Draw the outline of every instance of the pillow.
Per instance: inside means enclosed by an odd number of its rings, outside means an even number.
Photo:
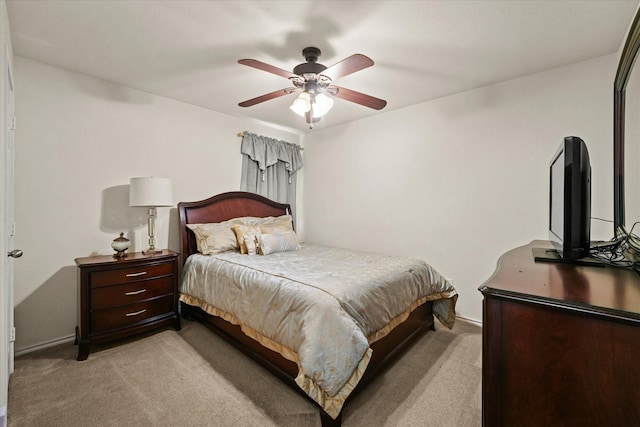
[[[272,234],[278,232],[284,232],[289,231],[293,232],[292,220],[290,215],[284,215],[279,217],[269,217],[265,218],[259,223],[261,232],[261,234]]]
[[[260,228],[261,234],[271,234],[279,232],[285,232],[289,231],[293,232],[292,228],[290,227],[285,226],[281,225],[272,225],[262,226],[262,225],[258,228]]]
[[[252,217],[248,216],[246,217],[238,217],[233,219],[233,221],[237,221],[235,223],[239,224],[250,225],[258,225],[261,220],[262,222],[263,218],[259,217]]]
[[[249,255],[255,255],[258,253],[257,240],[257,236],[253,235],[244,235],[243,238],[244,247],[246,247],[247,253]]]
[[[260,218],[257,224],[263,227],[274,227],[279,228],[285,230],[293,230],[293,224],[291,215],[283,215],[278,217],[270,217]]]
[[[246,225],[273,226],[281,226],[286,227],[289,229],[293,229],[292,215],[283,215],[276,217],[246,217],[234,218],[240,223]]]
[[[252,251],[255,255],[256,250],[255,245],[255,237],[261,233],[260,227],[256,225],[234,224],[231,228],[235,234],[235,238],[240,248],[240,252],[243,254],[248,254],[249,252],[248,246],[252,246]]]
[[[266,234],[261,234],[257,236],[259,247],[259,254],[266,255],[278,252],[295,251],[299,250],[299,244],[295,232],[291,230],[289,231],[282,231]]]
[[[196,238],[197,251],[206,255],[238,250],[238,245],[236,237],[231,228],[232,222],[230,222],[235,220],[231,220],[220,223],[190,224],[186,226],[193,231]]]

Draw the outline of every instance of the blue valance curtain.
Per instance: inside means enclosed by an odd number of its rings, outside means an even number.
[[[256,193],[281,203],[291,204],[292,214],[295,220],[296,206],[296,172],[302,168],[303,164],[301,149],[298,145],[248,132],[244,132],[241,146],[242,160],[241,190]]]

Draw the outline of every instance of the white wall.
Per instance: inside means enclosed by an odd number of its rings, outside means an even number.
[[[16,350],[20,351],[73,335],[77,316],[75,259],[96,253],[113,254],[110,243],[122,231],[132,240],[132,250],[142,250],[148,246],[145,208],[128,207],[128,186],[130,177],[155,175],[172,179],[175,202],[200,200],[222,192],[239,190],[241,162],[239,131],[246,130],[299,144],[299,135],[272,128],[257,122],[230,116],[125,87],[20,57],[15,57],[17,130],[16,137],[16,245],[26,253],[16,264],[15,280]],[[156,229],[158,247],[178,250],[178,221],[176,208],[159,208]]]
[[[5,111],[8,91],[5,85],[5,75],[8,64],[11,65],[13,56],[6,5],[5,0],[0,0],[0,127],[0,177],[4,178],[4,173],[6,138],[5,130],[9,124],[5,122]],[[6,324],[6,320],[11,314],[11,301],[5,301],[12,294],[6,287],[11,285],[5,282],[5,276],[4,271],[0,271],[0,378],[0,427],[6,423],[7,390],[9,378],[9,372],[7,356],[9,350],[8,346],[10,325]],[[5,228],[5,211],[4,207],[7,202],[4,192],[4,185],[0,185],[0,253],[3,257],[9,250],[5,244],[5,235],[9,232]]]
[[[612,218],[612,83],[618,58],[613,55],[478,89],[312,133],[305,137],[304,201],[300,203],[305,240],[425,259],[454,282],[461,295],[457,308],[461,316],[481,320],[481,295],[476,289],[493,273],[498,257],[508,249],[547,236],[548,162],[565,135],[581,135],[590,149],[594,178],[592,216]],[[16,267],[16,347],[18,351],[72,335],[76,322],[76,272],[73,259],[95,253],[111,253],[110,241],[124,230],[138,251],[146,245],[145,209],[127,207],[129,177],[151,175],[171,177],[176,201],[200,199],[239,187],[240,163],[238,131],[247,130],[299,143],[300,136],[240,118],[228,116],[25,59],[15,57],[17,127],[16,140],[16,245],[26,252]],[[159,210],[158,246],[178,249],[177,211],[165,208]],[[612,226],[593,222],[594,238],[610,238]]]
[[[536,74],[378,115],[367,119],[305,135],[305,229],[307,241],[415,257],[426,260],[444,275],[453,279],[460,296],[457,308],[460,315],[475,320],[482,319],[481,295],[476,289],[494,272],[499,256],[508,250],[536,239],[546,239],[548,226],[548,187],[549,161],[565,136],[574,135],[584,138],[590,152],[593,174],[592,216],[612,219],[613,190],[612,167],[612,88],[617,62],[615,54]],[[613,225],[593,221],[592,238],[611,238]]]

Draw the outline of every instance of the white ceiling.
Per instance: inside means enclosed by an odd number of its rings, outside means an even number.
[[[290,71],[303,60],[301,52],[305,46],[315,46],[323,50],[319,62],[329,66],[355,53],[367,55],[375,61],[375,65],[339,80],[335,84],[388,100],[388,105],[380,112],[338,99],[333,109],[315,128],[322,128],[427,101],[432,99],[618,51],[639,1],[237,1],[113,1],[7,0],[14,54],[235,116],[246,116],[302,132],[309,131],[306,122],[287,108],[296,95],[290,95],[247,108],[238,107],[238,102],[291,86],[284,78],[238,64],[237,59],[253,58]]]

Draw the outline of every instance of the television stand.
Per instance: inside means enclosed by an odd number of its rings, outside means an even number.
[[[588,257],[577,259],[568,260],[561,257],[557,250],[551,248],[535,247],[532,250],[535,262],[543,262],[562,263],[585,266],[601,267],[605,267],[604,262],[598,258]]]

